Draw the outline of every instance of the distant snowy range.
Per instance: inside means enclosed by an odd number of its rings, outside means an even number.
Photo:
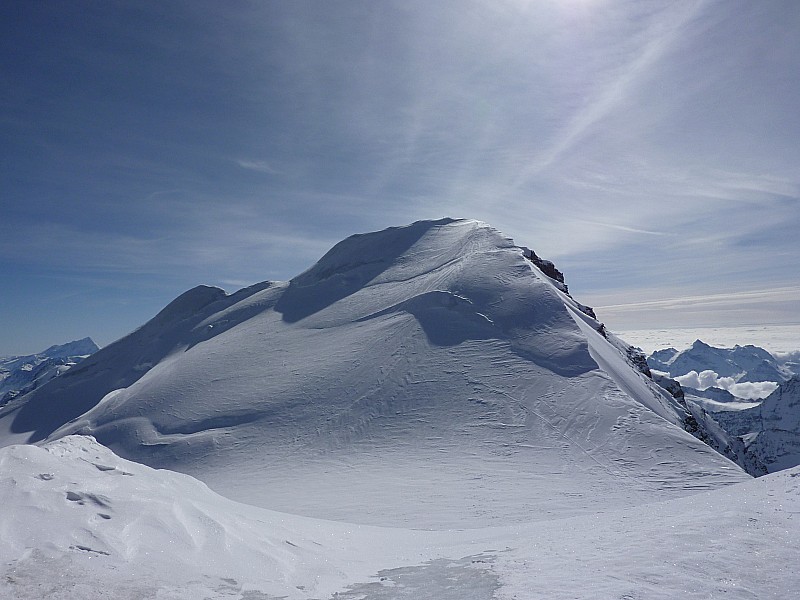
[[[4,405],[14,398],[31,391],[55,377],[60,375],[79,362],[99,349],[92,339],[86,338],[60,345],[55,345],[37,354],[20,356],[0,357],[0,406]]]
[[[0,360],[0,597],[26,599],[218,599],[417,600],[793,598],[800,586],[800,370],[796,353],[771,354],[758,346],[654,345],[647,355],[607,330],[591,309],[572,297],[557,267],[480,221],[441,219],[346,238],[309,269],[287,282],[262,282],[231,294],[207,285],[188,290],[130,335],[98,350],[89,339],[31,356]]]

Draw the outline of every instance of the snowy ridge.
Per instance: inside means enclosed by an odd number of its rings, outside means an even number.
[[[218,332],[195,327],[208,314],[212,314],[269,286],[269,282],[241,290],[228,297],[222,289],[205,286],[199,286],[180,295],[149,322],[131,334],[91,355],[76,368],[50,383],[45,391],[26,395],[21,406],[14,406],[12,432],[29,432],[29,442],[42,440],[63,424],[82,415],[108,393],[128,386],[139,380],[155,365],[168,358],[170,354],[181,352]]]

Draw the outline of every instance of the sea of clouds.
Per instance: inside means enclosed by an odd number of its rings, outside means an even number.
[[[721,377],[712,370],[706,370],[701,372],[693,371],[681,376],[673,378],[683,386],[703,390],[713,387],[725,389],[735,396],[743,399],[756,400],[765,398],[778,387],[778,383],[766,381],[762,382],[745,382],[737,383],[733,377]]]

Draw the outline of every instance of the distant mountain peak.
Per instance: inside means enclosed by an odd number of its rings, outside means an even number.
[[[790,372],[779,363],[777,359],[764,349],[753,345],[737,346],[730,348],[721,348],[712,346],[698,339],[687,349],[679,352],[672,348],[653,352],[647,360],[649,366],[653,369],[668,373],[673,377],[679,377],[691,372],[713,371],[718,377],[730,377],[739,382],[759,382],[766,381],[781,382],[792,376]]]
[[[667,373],[690,385],[702,383],[706,387],[701,390],[684,385],[685,400],[706,440],[755,476],[800,464],[800,378],[792,373],[789,365],[782,363],[763,348],[753,345],[736,345],[732,348],[716,348],[697,340],[690,348],[681,352],[671,349],[656,351],[647,360],[652,369]]]
[[[0,360],[0,407],[4,406],[11,400],[33,390],[65,372],[73,365],[100,349],[91,338],[87,337],[59,345],[54,345],[41,352],[31,355],[14,357],[7,359]]]
[[[100,349],[90,337],[86,337],[59,345],[53,345],[39,354],[52,358],[83,355],[89,355]]]

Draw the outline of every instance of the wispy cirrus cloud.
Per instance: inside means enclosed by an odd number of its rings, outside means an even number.
[[[278,175],[282,172],[266,161],[258,160],[236,159],[235,162],[238,166],[244,169],[272,175]]]
[[[40,222],[28,224],[23,230],[0,226],[0,257],[3,261],[34,269],[44,266],[57,271],[113,278],[130,274],[166,276],[180,271],[179,280],[211,283],[226,281],[243,281],[251,284],[268,278],[288,278],[309,266],[329,248],[332,242],[310,235],[308,231],[242,214],[207,213],[198,215],[191,225],[181,230],[171,229],[168,234],[131,233],[87,231],[69,224]]]
[[[618,63],[607,65],[605,73],[598,77],[598,84],[579,109],[564,121],[551,140],[520,174],[515,185],[521,185],[556,163],[601,121],[621,107],[635,87],[648,76],[655,63],[663,57],[670,47],[683,33],[684,27],[696,16],[706,3],[701,0],[694,2],[677,4],[661,12],[657,18],[651,19],[643,31],[637,32],[637,37],[641,40],[639,44],[626,48],[623,41],[603,51],[626,55]],[[624,20],[631,15],[621,15],[620,19]]]
[[[767,289],[745,290],[697,295],[671,296],[664,298],[652,298],[665,294],[665,290],[658,288],[628,292],[632,296],[631,301],[613,304],[602,304],[602,295],[590,298],[600,319],[612,323],[614,328],[621,330],[630,330],[659,327],[653,323],[671,323],[696,327],[742,326],[759,324],[800,323],[800,286],[787,286]],[[646,300],[637,300],[636,296],[651,296]],[[620,294],[612,294],[611,298],[620,298]]]
[[[617,224],[592,221],[586,221],[587,224],[607,228],[618,231],[629,233],[640,234],[650,236],[665,236],[670,235],[674,236],[678,234],[674,233],[670,233],[662,231],[656,231],[626,226]]]
[[[788,286],[775,288],[755,290],[747,290],[714,294],[694,295],[642,301],[611,305],[600,306],[596,307],[601,310],[622,309],[632,310],[641,309],[672,309],[688,307],[714,309],[723,307],[740,306],[744,304],[760,304],[766,302],[793,302],[800,303],[800,286]]]
[[[622,304],[720,293],[741,301],[742,310],[759,306],[737,292],[775,288],[800,279],[798,140],[797,98],[800,94],[800,16],[792,0],[753,3],[710,0],[487,1],[459,0],[364,3],[238,3],[234,8],[200,0],[188,4],[112,4],[90,18],[61,4],[21,3],[14,20],[0,23],[0,47],[20,60],[5,63],[0,75],[8,90],[0,121],[5,129],[0,245],[7,273],[25,264],[30,272],[66,271],[93,280],[99,270],[124,276],[152,273],[175,282],[253,281],[293,276],[347,234],[448,215],[480,218],[560,264],[578,298],[656,325],[679,320],[742,319],[731,304],[683,304],[621,308]],[[747,318],[793,318],[788,310],[769,313],[768,299]],[[147,26],[130,29],[131,18]]]

